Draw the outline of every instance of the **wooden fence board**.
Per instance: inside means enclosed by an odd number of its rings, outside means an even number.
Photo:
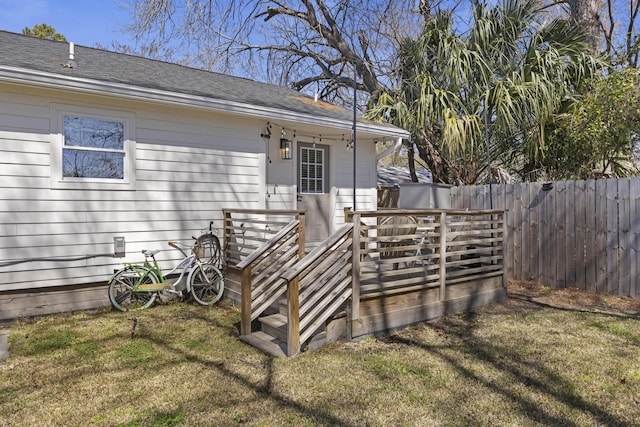
[[[575,181],[566,181],[566,187],[565,210],[566,214],[565,221],[566,232],[565,245],[565,256],[566,268],[565,275],[567,287],[571,286],[575,286],[576,282],[575,247],[575,201]]]
[[[595,195],[596,203],[596,210],[595,214],[596,218],[596,246],[595,257],[597,269],[596,274],[596,291],[604,293],[607,291],[607,269],[606,249],[607,243],[606,234],[607,224],[606,181],[599,179],[596,183],[596,191]]]
[[[585,278],[586,290],[594,292],[596,289],[597,266],[596,261],[596,205],[595,194],[596,180],[589,180],[585,182],[585,194],[584,199],[585,217]]]
[[[575,214],[574,214],[576,230],[575,231],[575,246],[576,282],[575,286],[582,290],[586,290],[585,267],[585,251],[586,223],[585,198],[584,200],[586,184],[584,180],[580,180],[575,182],[575,193],[574,202]]]
[[[620,179],[618,182],[618,224],[619,258],[618,265],[619,287],[618,291],[619,295],[629,295],[630,289],[630,273],[631,259],[629,247],[631,243],[630,238],[630,183],[629,179]]]
[[[640,298],[640,179],[634,179],[630,181],[630,240],[629,248],[630,256],[630,277],[631,275],[629,295],[636,298]]]
[[[552,212],[551,201],[552,203],[552,191],[546,191],[542,189],[537,194],[538,199],[539,215],[538,245],[539,249],[538,266],[538,276],[546,283],[552,283],[555,279],[555,262],[551,266],[551,260],[552,252],[549,247],[553,240],[553,235],[550,231],[550,221],[549,217]]]
[[[514,265],[513,261],[514,257],[512,253],[516,250],[515,237],[515,233],[506,233],[505,237],[505,252],[504,257],[505,259],[503,263],[507,277],[514,277]],[[502,209],[507,209],[507,207],[513,205],[513,191],[514,187],[511,183],[505,186],[504,205],[503,203]],[[511,210],[505,212],[506,218],[505,217],[506,225],[505,230],[515,230],[514,216],[514,212],[512,208]]]
[[[513,264],[514,278],[523,278],[523,265],[522,267],[523,251],[522,237],[523,221],[522,196],[522,184],[515,184],[513,187],[513,208],[512,217],[513,215],[514,228],[512,232],[514,235],[514,247],[512,252],[511,263]]]
[[[617,180],[606,180],[607,225],[606,230],[607,238],[606,252],[607,266],[607,293],[618,293],[619,286],[618,265],[618,252],[619,248],[618,233],[618,215],[617,192]]]
[[[542,269],[543,249],[543,242],[541,238],[542,228],[544,216],[544,198],[540,183],[536,183],[531,186],[531,190],[530,195],[532,199],[533,217],[534,221],[532,225],[533,229],[532,232],[535,244],[535,253],[532,253],[532,258],[533,274],[537,277],[542,277],[543,273]]]
[[[557,182],[553,184],[556,198],[555,217],[554,232],[555,230],[555,246],[554,251],[556,259],[556,277],[555,281],[557,287],[562,288],[566,287],[566,277],[567,263],[565,250],[566,244],[566,218],[567,214],[566,205],[566,201],[567,195],[565,182]]]
[[[531,218],[529,206],[530,203],[529,186],[522,186],[522,264],[522,278],[525,280],[532,280],[530,264],[530,255],[532,251],[531,234]]]

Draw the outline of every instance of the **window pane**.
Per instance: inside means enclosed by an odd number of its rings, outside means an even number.
[[[63,149],[63,177],[70,177],[95,178],[118,179],[124,179],[124,153],[104,152],[88,151],[72,149]]]
[[[300,170],[300,180],[301,192],[306,193],[322,193],[325,191],[324,172],[324,158],[325,152],[322,148],[300,147],[301,158],[299,166]]]
[[[122,150],[124,149],[124,124],[120,122],[116,122],[83,117],[76,117],[64,116],[64,142],[65,146],[73,146]]]

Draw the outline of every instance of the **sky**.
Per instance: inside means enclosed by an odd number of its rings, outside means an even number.
[[[34,25],[45,23],[51,26],[59,33],[65,36],[67,41],[84,46],[93,47],[98,43],[105,47],[110,47],[113,41],[133,46],[135,45],[130,36],[123,33],[123,27],[129,23],[129,13],[122,5],[122,0],[0,0],[0,30],[4,30],[19,33],[26,27],[33,28]]]

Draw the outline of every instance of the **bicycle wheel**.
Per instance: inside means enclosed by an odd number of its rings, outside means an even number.
[[[212,264],[202,264],[195,266],[190,278],[190,285],[191,293],[196,302],[202,305],[211,305],[218,301],[222,296],[224,291],[224,279],[221,272]]]
[[[109,284],[109,298],[113,307],[124,312],[129,311],[142,310],[152,305],[157,297],[157,293],[153,292],[134,292],[133,290],[143,276],[142,284],[157,283],[158,279],[155,273],[147,268],[135,267],[128,266],[115,273]]]

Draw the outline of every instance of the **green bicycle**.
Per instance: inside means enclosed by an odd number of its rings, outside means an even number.
[[[150,307],[158,297],[162,299],[169,299],[173,297],[182,297],[190,294],[197,303],[203,305],[211,305],[217,302],[222,297],[224,290],[224,279],[220,270],[209,261],[216,261],[209,258],[198,258],[203,252],[202,241],[206,239],[197,238],[195,244],[191,249],[191,254],[187,255],[179,243],[174,241],[168,241],[169,245],[181,251],[185,257],[179,264],[166,274],[162,273],[155,256],[160,250],[151,251],[147,250],[141,251],[146,260],[142,263],[128,263],[114,274],[109,282],[109,298],[113,307],[124,312],[144,309]],[[178,277],[174,281],[168,282],[167,278],[179,273]]]

